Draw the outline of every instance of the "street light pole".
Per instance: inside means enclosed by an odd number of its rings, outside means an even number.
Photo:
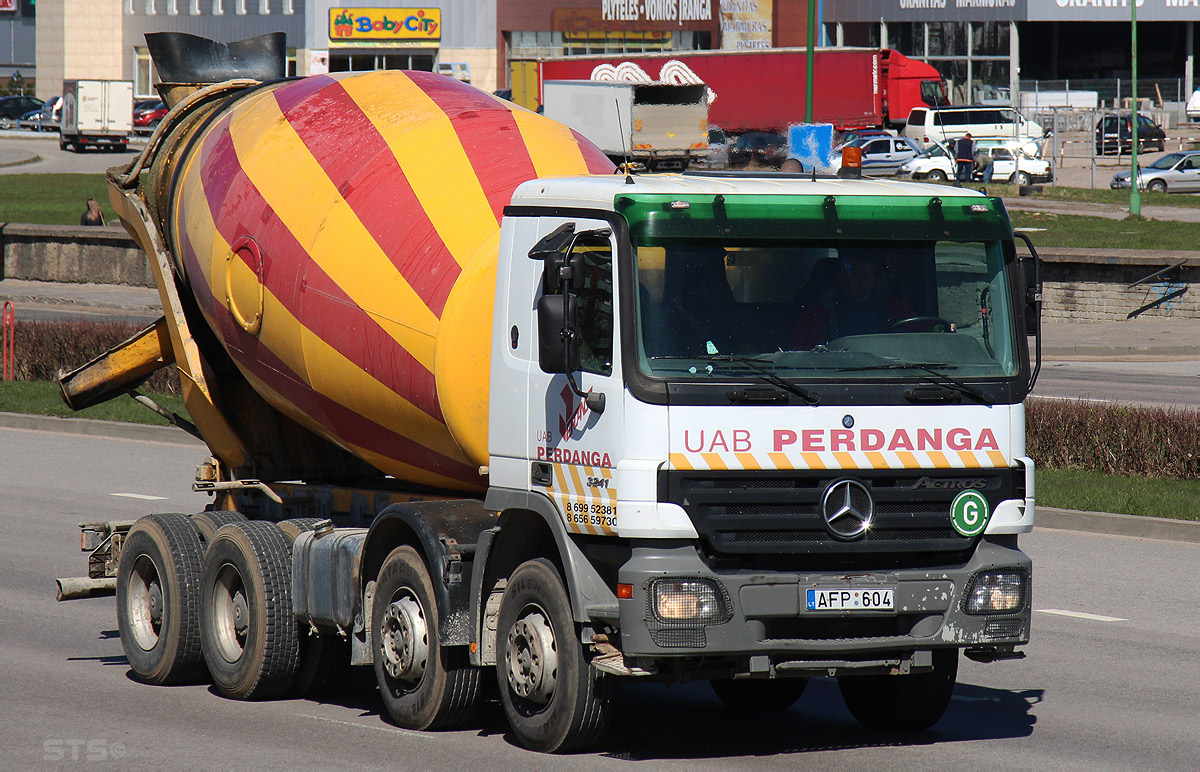
[[[814,68],[814,52],[816,32],[816,10],[817,0],[808,0],[807,44],[806,57],[805,111],[805,122],[811,124],[813,120],[813,90]]]
[[[1140,192],[1138,184],[1138,110],[1137,87],[1137,60],[1138,56],[1137,39],[1137,24],[1136,9],[1138,0],[1128,0],[1131,8],[1131,66],[1132,88],[1131,133],[1131,173],[1130,212],[1131,216],[1140,216]],[[1119,153],[1119,126],[1117,139]]]

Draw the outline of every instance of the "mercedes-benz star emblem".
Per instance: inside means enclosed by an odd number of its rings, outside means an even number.
[[[855,480],[846,479],[834,482],[827,488],[822,500],[822,513],[830,533],[839,538],[846,539],[857,539],[869,530],[873,516],[873,499],[866,486]]]

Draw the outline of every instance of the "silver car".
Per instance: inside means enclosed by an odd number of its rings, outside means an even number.
[[[1138,189],[1156,192],[1200,192],[1200,151],[1169,153],[1140,168],[1138,178]],[[1124,171],[1115,175],[1110,183],[1112,189],[1130,189],[1130,171]]]

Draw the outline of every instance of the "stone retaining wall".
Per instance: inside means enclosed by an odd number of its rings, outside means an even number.
[[[1200,290],[1191,287],[1200,277],[1200,253],[1185,251],[1111,250],[1044,248],[1038,251],[1043,260],[1043,318],[1047,320],[1096,321],[1125,320],[1131,313],[1148,306],[1139,316],[1167,318],[1200,318]],[[1135,287],[1128,286],[1180,260],[1188,261],[1166,275]]]
[[[155,287],[155,282],[146,257],[121,226],[93,227],[7,223],[0,225],[0,278],[75,283],[95,283]]]
[[[1183,289],[1183,293],[1141,313],[1151,317],[1200,318],[1200,289],[1192,290],[1190,284],[1200,279],[1200,252],[1174,251],[1043,248],[1038,251],[1043,259],[1044,318],[1048,320],[1099,321],[1122,320],[1138,309]],[[12,224],[0,224],[0,278],[155,287],[147,258],[122,228]],[[1183,258],[1188,262],[1169,276],[1130,289],[1129,285]]]

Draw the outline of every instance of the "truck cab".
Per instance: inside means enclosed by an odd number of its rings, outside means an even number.
[[[946,707],[960,649],[982,661],[1022,656],[1014,649],[1029,640],[1031,567],[1017,540],[1034,526],[1034,464],[1025,454],[1023,401],[1035,378],[1026,341],[1036,316],[1029,260],[1019,260],[1001,199],[913,183],[680,176],[543,179],[520,187],[505,212],[492,351],[491,402],[510,406],[491,415],[488,509],[537,509],[570,545],[565,571],[576,620],[620,649],[611,673],[707,678],[763,697],[777,680],[838,675],[852,712],[867,725],[910,728],[934,723]],[[896,675],[926,680],[906,698],[895,688]]]

